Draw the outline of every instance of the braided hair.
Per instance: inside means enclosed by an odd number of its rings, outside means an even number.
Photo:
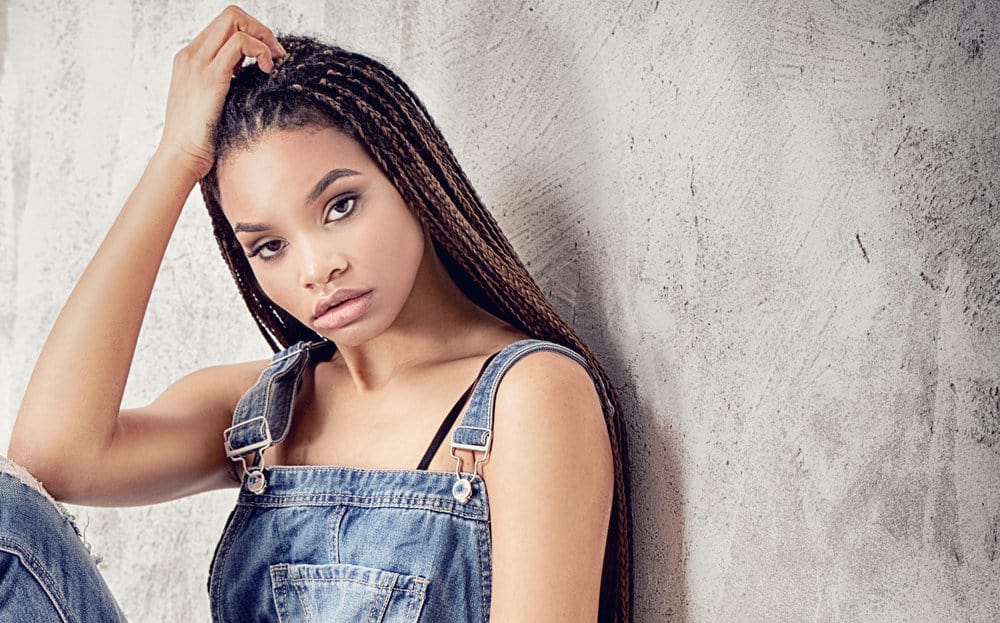
[[[288,54],[269,75],[251,64],[234,76],[214,134],[216,163],[200,184],[219,248],[251,314],[268,344],[275,351],[302,340],[315,341],[320,336],[269,300],[260,287],[220,206],[217,166],[228,153],[247,147],[268,130],[333,127],[362,144],[430,234],[436,253],[460,289],[480,307],[534,337],[562,344],[581,354],[601,381],[603,409],[612,448],[614,468],[614,498],[602,573],[599,621],[611,623],[627,623],[631,620],[632,576],[631,520],[628,487],[627,449],[621,406],[608,375],[593,354],[548,301],[476,193],[424,105],[395,73],[371,58],[301,36],[281,36]]]

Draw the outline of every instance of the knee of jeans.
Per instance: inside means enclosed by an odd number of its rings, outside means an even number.
[[[53,498],[39,481],[23,466],[0,454],[0,477],[6,474],[14,477],[20,482],[34,490],[52,505],[63,518],[68,522],[84,544],[96,564],[100,563],[102,559],[93,553],[90,545],[85,539],[83,533],[77,525],[75,517],[68,511],[64,505]]]

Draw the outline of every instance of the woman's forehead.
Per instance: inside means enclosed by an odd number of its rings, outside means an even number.
[[[221,176],[226,172],[232,172],[234,163],[238,170],[241,166],[258,166],[279,167],[283,164],[287,164],[289,168],[297,168],[340,159],[347,161],[363,162],[367,165],[372,163],[365,149],[354,139],[335,128],[329,127],[297,127],[284,129],[268,129],[259,136],[225,154],[219,163],[218,170]]]
[[[220,199],[223,206],[234,203],[245,203],[249,197],[267,196],[315,185],[332,171],[341,170],[363,175],[371,174],[378,168],[358,142],[334,128],[296,128],[284,130],[270,130],[248,144],[225,155],[217,167]]]

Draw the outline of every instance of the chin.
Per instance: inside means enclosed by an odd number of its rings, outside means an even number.
[[[356,347],[364,344],[384,333],[388,326],[381,326],[381,323],[375,324],[372,317],[368,316],[341,328],[332,330],[320,330],[313,328],[317,333],[340,347]]]

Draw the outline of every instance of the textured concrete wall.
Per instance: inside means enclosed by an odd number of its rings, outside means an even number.
[[[388,61],[423,96],[477,187],[548,295],[605,359],[626,398],[634,473],[637,621],[988,621],[1000,618],[1000,232],[996,175],[1000,161],[1000,3],[938,0],[547,2],[498,3],[388,0],[361,4],[340,2],[249,3],[246,8],[278,29],[313,32]],[[213,3],[77,2],[12,2],[0,14],[0,220],[0,285],[8,294],[0,310],[0,439],[5,439],[36,354],[63,300],[138,176],[159,135],[172,54],[222,7]],[[201,201],[193,198],[179,225],[152,300],[125,402],[139,405],[191,368],[267,355],[215,251]],[[231,490],[146,509],[77,509],[111,585],[134,621],[207,620],[205,578],[212,550],[235,494]]]

